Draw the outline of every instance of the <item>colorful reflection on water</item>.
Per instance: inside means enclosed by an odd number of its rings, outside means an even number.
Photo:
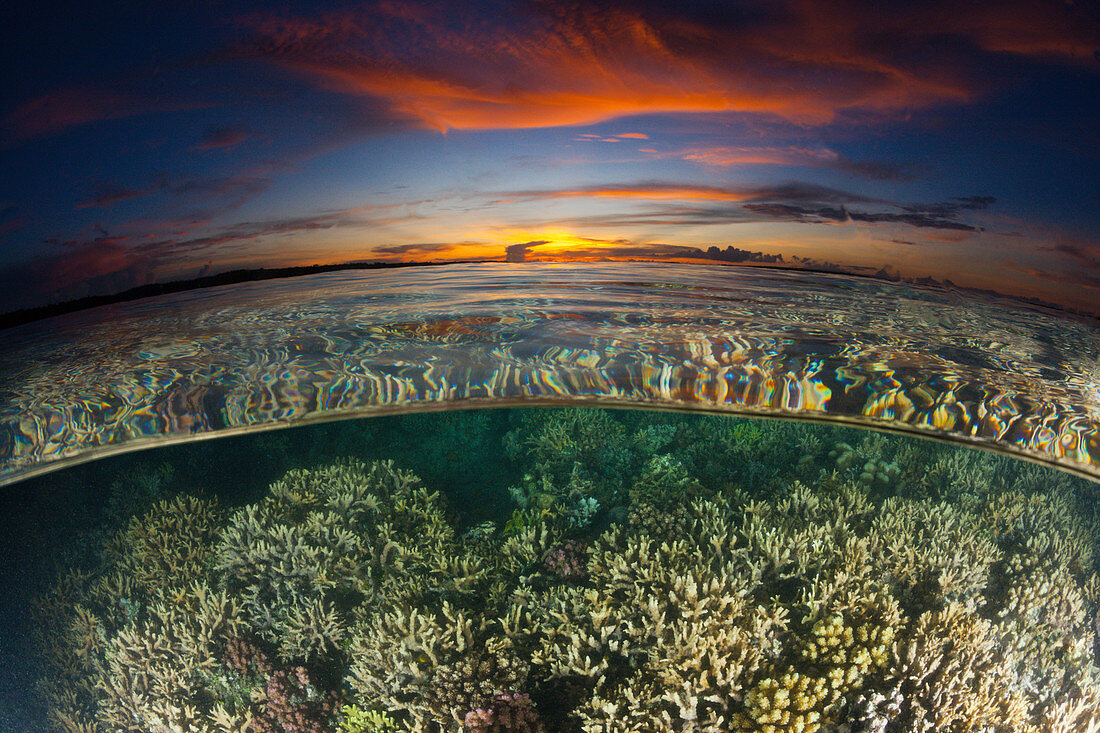
[[[576,402],[726,411],[848,421],[972,441],[1100,476],[1099,330],[1095,323],[1003,299],[840,276],[762,269],[626,264],[594,265],[470,265],[420,270],[346,272],[210,289],[107,307],[9,329],[0,363],[0,474],[6,481],[66,462],[169,440],[399,410],[533,402]]]

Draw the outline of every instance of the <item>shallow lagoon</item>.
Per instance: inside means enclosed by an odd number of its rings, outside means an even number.
[[[0,724],[15,730],[118,731],[933,731],[1077,731],[1098,725],[1096,537],[1100,334],[1091,321],[992,296],[809,273],[634,265],[463,267],[391,273],[344,273],[205,290],[103,308],[9,329],[0,377],[4,632]]]
[[[54,730],[341,730],[553,731],[1082,730],[1095,723],[1100,694],[1096,650],[1096,483],[1023,461],[937,442],[820,424],[653,411],[543,408],[462,411],[357,420],[188,444],[100,461],[19,484],[38,506],[8,515],[9,526],[23,516],[26,545],[9,549],[36,577],[7,598],[7,605],[34,608],[25,630],[44,654],[35,668],[16,660],[12,679],[35,685],[33,698],[9,682],[7,717],[13,724],[46,712]],[[50,522],[46,536],[33,536],[33,525]]]

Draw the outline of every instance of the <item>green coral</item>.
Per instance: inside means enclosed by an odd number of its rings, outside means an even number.
[[[338,729],[339,733],[395,733],[397,729],[396,724],[392,717],[385,713],[373,710],[365,710],[355,705],[349,705],[342,708]]]
[[[646,464],[637,480],[632,483],[629,492],[631,504],[648,504],[661,507],[698,496],[702,491],[702,486],[688,471],[686,467],[672,455],[665,454],[651,458]]]

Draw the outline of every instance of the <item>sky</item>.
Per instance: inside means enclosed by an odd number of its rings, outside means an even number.
[[[554,0],[341,2],[17,3],[0,11],[0,312],[236,269],[367,261],[496,260],[512,262],[623,259],[773,264],[946,281],[1100,311],[1100,4],[1052,0],[820,2],[816,0],[559,2]]]

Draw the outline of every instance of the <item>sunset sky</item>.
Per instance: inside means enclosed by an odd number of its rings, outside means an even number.
[[[505,0],[500,2],[232,3],[29,3],[2,10],[4,79],[0,99],[0,312],[237,268],[384,260],[496,259],[514,261],[623,258],[759,261],[943,279],[1100,311],[1100,12],[1096,3],[1028,0],[994,2],[632,1],[605,3]]]

